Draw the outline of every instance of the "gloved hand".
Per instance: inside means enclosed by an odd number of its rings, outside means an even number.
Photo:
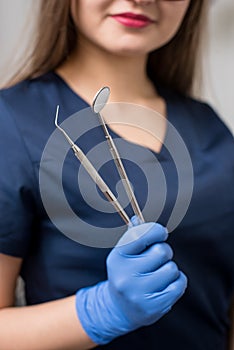
[[[144,223],[138,226],[134,226],[128,229],[117,244],[108,255],[106,263],[107,267],[108,279],[91,287],[84,288],[78,291],[76,295],[76,310],[81,323],[88,336],[97,344],[105,344],[117,337],[134,330],[142,326],[149,325],[155,322],[171,309],[174,303],[181,297],[185,290],[187,283],[187,279],[183,273],[179,271],[175,263],[171,261],[173,253],[169,245],[164,242],[167,238],[167,230],[161,225],[154,223]]]

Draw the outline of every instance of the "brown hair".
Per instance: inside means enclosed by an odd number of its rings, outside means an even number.
[[[156,50],[149,55],[147,70],[148,75],[154,83],[159,82],[183,94],[191,94],[193,86],[195,73],[197,72],[197,66],[203,28],[206,0],[191,0],[189,7],[180,28],[177,33],[171,41],[161,48]],[[12,85],[19,81],[36,77],[49,71],[54,69],[62,63],[75,47],[77,43],[77,31],[70,12],[70,0],[64,0],[54,0],[43,0],[40,9],[37,26],[37,34],[34,41],[33,49],[23,66],[13,77],[8,84]]]

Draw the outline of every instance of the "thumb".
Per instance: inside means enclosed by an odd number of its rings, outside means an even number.
[[[166,228],[161,225],[157,223],[149,222],[150,223],[145,223],[135,226],[130,227],[124,234],[117,243],[116,247],[121,253],[126,254],[139,254],[143,251],[148,247],[155,243],[161,242],[166,240],[168,236],[168,232]]]

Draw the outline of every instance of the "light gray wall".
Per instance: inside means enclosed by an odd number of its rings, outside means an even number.
[[[209,43],[205,50],[203,58],[204,74],[204,82],[202,94],[216,109],[234,133],[234,52],[234,0],[213,0],[213,4],[210,8],[209,15]]]
[[[33,9],[33,5],[37,0],[0,0],[0,46],[1,50],[0,61],[0,81],[4,80],[11,72],[14,68],[18,58],[26,45],[30,30],[33,26],[30,24],[34,22],[29,20],[34,16],[32,9]]]
[[[233,105],[234,99],[234,90],[233,86],[234,78],[234,0],[205,0],[210,1],[211,5],[209,13],[209,43],[206,47],[203,58],[204,64],[204,71],[203,78],[204,82],[201,94],[206,100],[212,104],[232,130],[234,133],[234,109]],[[4,79],[9,73],[20,52],[24,49],[25,43],[31,28],[30,20],[25,19],[30,18],[32,20],[36,13],[37,7],[39,0],[0,0],[0,45],[1,49],[0,62],[0,81]]]

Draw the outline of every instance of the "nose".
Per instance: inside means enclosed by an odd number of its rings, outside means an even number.
[[[155,0],[127,0],[130,1],[136,4],[141,5],[146,5],[151,4],[155,2]]]

